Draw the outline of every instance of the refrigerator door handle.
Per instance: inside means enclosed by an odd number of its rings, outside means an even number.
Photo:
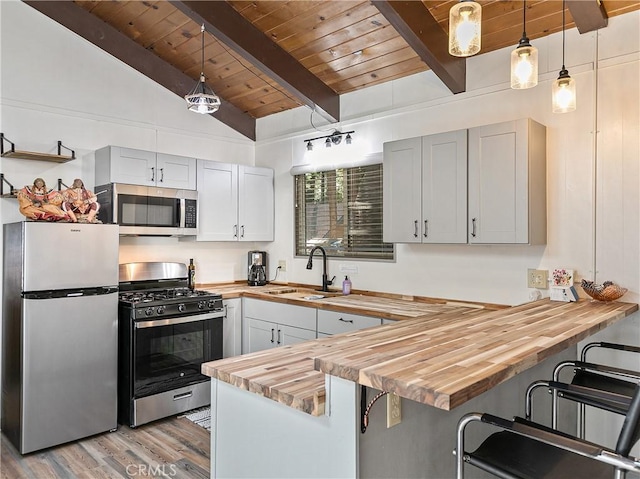
[[[22,292],[22,298],[27,299],[37,300],[61,298],[71,297],[94,296],[113,294],[118,292],[118,287],[114,286],[106,286],[108,287],[87,288],[77,289],[55,290],[40,291]]]

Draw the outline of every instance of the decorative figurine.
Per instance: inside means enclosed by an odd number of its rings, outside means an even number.
[[[84,187],[84,182],[80,179],[75,179],[71,187],[65,190],[62,194],[64,200],[63,207],[72,222],[89,223],[102,223],[95,217],[100,207],[97,201],[97,196],[92,192]]]
[[[17,192],[20,213],[29,219],[37,221],[69,221],[69,216],[60,207],[63,202],[63,197],[59,192],[51,190],[47,190],[45,182],[42,178],[36,178],[31,186],[26,186]]]

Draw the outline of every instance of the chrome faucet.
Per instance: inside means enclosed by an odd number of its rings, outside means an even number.
[[[308,262],[305,269],[311,270],[313,266],[313,255],[316,250],[320,250],[322,254],[323,258],[323,265],[322,286],[321,291],[327,292],[329,291],[328,286],[332,285],[335,278],[335,276],[330,280],[328,279],[327,272],[327,258],[326,251],[320,246],[315,246],[310,252]]]

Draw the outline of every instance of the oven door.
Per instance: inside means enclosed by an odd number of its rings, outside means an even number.
[[[132,359],[133,363],[133,398],[140,398],[207,380],[209,379],[200,372],[202,363],[222,358],[222,339],[223,313],[216,312],[204,314],[147,320],[139,320],[134,322]]]

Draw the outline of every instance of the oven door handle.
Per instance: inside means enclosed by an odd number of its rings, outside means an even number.
[[[153,327],[167,326],[192,322],[214,319],[223,318],[224,316],[224,311],[218,311],[206,314],[186,316],[154,320],[136,321],[134,328],[139,329]]]

